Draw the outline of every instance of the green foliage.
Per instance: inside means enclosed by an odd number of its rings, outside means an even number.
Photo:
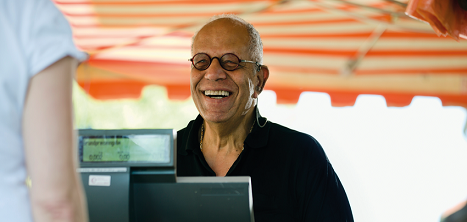
[[[73,97],[75,120],[75,127],[79,129],[89,128],[96,129],[147,129],[151,128],[156,129],[174,129],[178,130],[185,127],[189,121],[195,119],[198,114],[198,112],[191,98],[184,101],[172,101],[168,99],[166,89],[160,86],[148,86],[144,88],[141,98],[137,99],[97,100],[87,95],[85,91],[75,83],[73,89]]]

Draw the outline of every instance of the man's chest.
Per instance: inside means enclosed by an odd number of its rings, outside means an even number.
[[[280,160],[272,158],[267,155],[262,155],[254,153],[245,152],[231,164],[224,166],[229,169],[224,169],[227,176],[250,176],[252,185],[253,197],[253,202],[255,213],[255,217],[265,217],[269,219],[260,221],[272,221],[266,215],[273,216],[273,218],[279,218],[288,217],[293,214],[295,206],[293,182],[289,177],[290,173]],[[215,170],[209,166],[208,161],[195,155],[179,156],[177,172],[178,176],[215,176]],[[282,221],[294,221],[290,219]]]
[[[216,155],[215,154],[211,155],[204,155],[204,158],[210,168],[215,172],[216,176],[226,176],[229,171],[237,160],[239,156],[239,154],[233,153],[229,154],[223,155],[222,154]]]

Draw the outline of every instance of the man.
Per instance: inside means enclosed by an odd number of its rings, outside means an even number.
[[[260,115],[256,107],[258,96],[262,91],[269,76],[268,66],[262,65],[262,44],[258,33],[252,25],[233,15],[216,16],[200,30],[193,38],[192,48],[191,91],[193,99],[200,115],[185,128],[178,132],[177,176],[251,176],[255,221],[354,221],[346,194],[338,178],[318,142],[312,137],[268,121]]]

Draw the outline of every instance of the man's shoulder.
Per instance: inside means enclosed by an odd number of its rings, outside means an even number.
[[[196,119],[190,121],[185,128],[183,128],[177,131],[177,149],[180,155],[181,154],[186,154],[185,149],[187,148],[188,142],[190,139],[190,133],[192,130],[194,126]]]
[[[187,134],[188,128],[188,126],[185,127],[177,131],[177,137],[178,139],[184,135],[186,132]],[[188,125],[192,124],[193,121],[190,121]]]
[[[286,152],[294,156],[303,156],[301,157],[309,156],[313,156],[313,158],[318,158],[327,159],[324,151],[320,143],[312,136],[306,133],[301,132],[287,127],[276,123],[272,123],[270,131],[269,136],[268,146],[277,148]]]
[[[177,131],[177,140],[180,140],[181,139],[188,134],[193,125],[195,120],[191,120],[187,125],[187,126]]]
[[[186,138],[188,134],[189,133],[191,128],[193,128],[193,125],[195,121],[193,120],[191,120],[186,127],[181,129],[177,131],[177,139],[178,141],[182,140],[186,140],[188,138]]]
[[[315,145],[320,146],[318,141],[312,136],[306,133],[298,131],[276,123],[271,122],[271,125],[270,136],[272,140],[286,140],[294,143],[298,142],[302,143],[306,143],[310,145]]]

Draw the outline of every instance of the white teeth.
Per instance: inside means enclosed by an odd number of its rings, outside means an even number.
[[[230,93],[226,91],[220,91],[222,90],[216,91],[211,90],[207,90],[203,93],[207,96],[214,96],[219,95],[222,97],[215,97],[218,98],[224,98],[221,96],[225,96],[225,97],[229,96]]]

